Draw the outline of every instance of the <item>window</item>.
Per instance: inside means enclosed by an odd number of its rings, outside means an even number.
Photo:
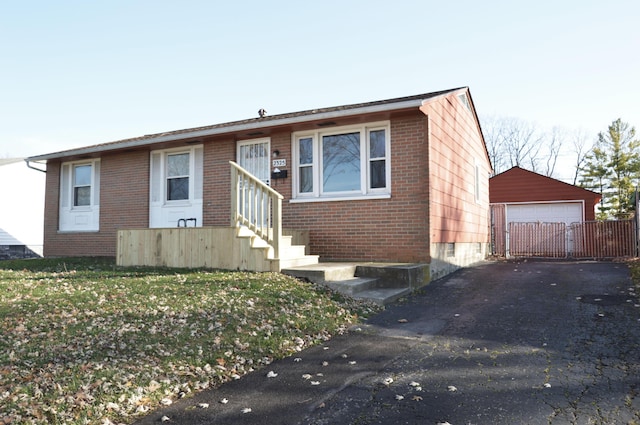
[[[299,193],[312,193],[314,188],[313,185],[313,138],[309,137],[298,139],[299,147]]]
[[[91,203],[91,177],[92,165],[76,165],[74,168],[74,173],[73,182],[74,180],[73,192],[74,206],[89,206]]]
[[[455,257],[455,243],[446,243],[446,248],[445,246],[446,251],[445,255],[449,258],[451,257]]]
[[[167,201],[182,200],[189,199],[189,171],[190,153],[180,153],[167,155],[167,182],[166,187],[167,191],[166,198]]]
[[[294,133],[293,138],[294,159],[296,163],[294,167],[294,178],[295,198],[300,200],[331,199],[343,199],[347,197],[388,197],[390,192],[389,179],[390,172],[389,165],[389,122],[384,122],[352,127],[342,127],[319,131]]]
[[[60,180],[59,223],[58,227],[59,231],[99,231],[100,175],[100,160],[96,160],[61,163]]]
[[[195,219],[196,226],[202,226],[203,172],[203,145],[192,146],[192,147],[152,151],[150,159],[150,191],[149,220],[151,228],[166,227],[176,227],[182,219]]]

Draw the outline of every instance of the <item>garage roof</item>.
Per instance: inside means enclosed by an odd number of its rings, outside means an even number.
[[[490,203],[504,203],[577,200],[585,200],[589,204],[596,204],[601,199],[601,195],[595,192],[557,180],[516,166],[504,172],[493,177],[489,181]]]

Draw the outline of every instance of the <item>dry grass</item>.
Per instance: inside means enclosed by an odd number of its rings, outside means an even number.
[[[0,324],[2,331],[0,342],[0,423],[69,424],[126,423],[178,398],[221,384],[331,337],[374,310],[373,306],[353,302],[281,274],[210,271],[148,270],[115,267],[109,259],[66,259],[0,262]]]

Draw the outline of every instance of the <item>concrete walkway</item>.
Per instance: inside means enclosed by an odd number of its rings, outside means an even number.
[[[599,262],[534,262],[486,263],[460,271],[431,284],[405,302],[391,306],[362,326],[321,346],[304,351],[297,356],[273,363],[270,367],[218,388],[178,402],[143,419],[139,424],[158,424],[165,415],[174,424],[400,424],[640,424],[640,303],[632,286],[627,267],[621,263]]]

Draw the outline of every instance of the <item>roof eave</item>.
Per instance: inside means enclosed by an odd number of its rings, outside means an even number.
[[[242,132],[280,126],[292,125],[312,121],[376,113],[387,112],[417,108],[428,102],[433,101],[435,97],[430,98],[405,101],[376,105],[372,105],[350,109],[330,111],[290,117],[277,118],[262,122],[258,120],[254,122],[189,131],[183,133],[152,136],[136,140],[125,140],[121,143],[116,142],[103,145],[97,145],[29,157],[25,160],[34,162],[73,156],[87,155],[116,150],[135,148],[150,145],[187,139],[220,135],[237,132]]]

